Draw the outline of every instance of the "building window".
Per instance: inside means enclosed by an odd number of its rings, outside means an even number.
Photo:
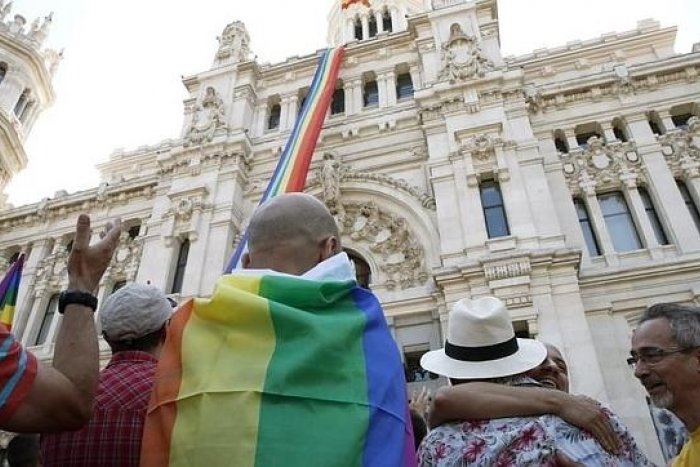
[[[72,241],[71,239],[66,245],[65,250],[66,248],[66,252],[70,253],[72,250],[74,243],[73,239]]]
[[[0,83],[2,83],[7,73],[7,63],[3,62],[0,62]]]
[[[685,113],[677,115],[672,115],[671,118],[676,128],[683,128],[683,129],[687,128],[689,119],[690,119],[693,115],[689,113]]]
[[[360,286],[368,290],[371,282],[371,272],[370,268],[368,264],[361,256],[354,252],[346,249],[345,251],[350,259],[353,263],[355,268],[356,278],[357,281]]]
[[[676,180],[677,185],[680,192],[687,208],[699,232],[700,230],[700,213],[688,189],[686,184],[680,180]]]
[[[341,114],[345,112],[345,92],[342,87],[335,90],[332,97],[331,108],[331,115]]]
[[[126,280],[122,280],[115,282],[112,288],[111,292],[112,294],[116,292],[125,286],[126,286],[127,282]]]
[[[383,30],[387,32],[393,32],[393,25],[390,12],[388,9],[385,9],[382,16]]]
[[[132,240],[138,237],[140,233],[141,226],[140,225],[136,225],[131,227],[128,229],[128,235],[131,240]]]
[[[655,234],[656,239],[659,245],[668,245],[669,243],[666,233],[665,233],[660,219],[655,209],[650,194],[643,188],[639,188],[638,190],[643,202],[644,208]]]
[[[662,130],[662,126],[658,114],[655,112],[648,112],[648,123],[651,130],[655,135],[661,135],[663,134]]]
[[[9,265],[11,265],[18,261],[20,254],[20,252],[18,251],[13,254],[12,255],[9,260]]]
[[[369,37],[375,37],[377,34],[378,30],[377,23],[375,15],[371,12],[368,20],[369,32]]]
[[[299,116],[302,112],[306,103],[308,96],[308,90],[306,90],[303,95],[300,96],[299,103],[298,114]]]
[[[598,139],[602,139],[602,137],[600,133],[596,132],[585,132],[587,133],[578,134],[576,135],[576,139],[579,146],[583,148],[587,148],[588,146],[588,140],[593,137],[597,137]]]
[[[181,242],[176,263],[172,285],[170,293],[175,294],[181,292],[186,268],[190,245],[189,239],[186,239]]]
[[[564,134],[561,130],[556,130],[554,134],[554,141],[555,147],[557,151],[563,154],[567,154],[569,152],[569,148],[567,140]]]
[[[510,235],[508,222],[499,183],[495,181],[486,181],[480,184],[480,191],[481,199],[486,225],[488,236],[490,238],[496,238]]]
[[[599,246],[590,218],[586,205],[581,199],[575,198],[574,203],[576,210],[578,219],[586,245],[590,257],[600,256],[601,252]]]
[[[25,89],[20,96],[14,108],[14,114],[19,118],[22,114],[26,107],[29,100],[30,93],[30,89]]]
[[[626,130],[624,125],[620,119],[616,119],[613,123],[612,131],[617,141],[622,142],[628,142],[628,138]]]
[[[372,80],[365,82],[363,92],[363,102],[365,107],[377,106],[379,101],[377,81]]]
[[[45,344],[55,315],[58,307],[59,294],[53,294],[50,298],[43,317],[41,323],[37,336],[35,340],[35,345],[41,345]]]
[[[403,73],[398,75],[396,82],[396,89],[397,99],[413,98],[414,93],[414,89],[410,73]]]
[[[641,248],[641,243],[630,212],[622,192],[613,192],[597,196],[605,222],[616,252],[623,252],[637,250]]]
[[[359,17],[358,16],[355,20],[354,25],[354,31],[355,39],[358,40],[362,40],[363,36],[363,30],[361,21]]]
[[[270,130],[279,128],[281,115],[281,106],[278,104],[274,104],[270,109],[268,119],[268,123],[267,128]]]

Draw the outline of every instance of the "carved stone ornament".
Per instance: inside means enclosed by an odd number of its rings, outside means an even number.
[[[226,26],[221,35],[217,38],[219,42],[219,47],[215,58],[220,61],[230,61],[233,63],[247,61],[250,55],[250,38],[245,26],[241,21],[234,21]]]
[[[587,147],[582,150],[578,149],[572,150],[570,154],[562,154],[563,171],[569,183],[572,193],[577,193],[581,191],[585,193],[595,193],[596,188],[615,187],[625,184],[630,187],[635,187],[640,174],[641,161],[636,150],[636,146],[631,142],[624,143],[618,142],[604,144],[598,137],[592,136],[587,143]]]
[[[494,69],[493,62],[487,58],[481,49],[478,39],[474,36],[465,34],[459,24],[455,23],[451,27],[449,40],[442,46],[443,56],[443,65],[439,76],[440,80],[447,80],[452,82],[478,78],[484,76],[486,72]]]
[[[481,161],[486,161],[495,156],[496,147],[501,147],[506,143],[501,137],[493,137],[487,134],[481,134],[473,137],[465,141],[462,145],[461,150],[469,154],[473,157]]]
[[[185,140],[185,146],[201,144],[212,141],[217,130],[225,130],[227,126],[225,120],[225,114],[224,105],[216,90],[211,86],[206,88],[205,94],[200,104],[195,106],[191,125],[187,133]]]
[[[372,181],[393,189],[404,191],[419,201],[423,207],[434,211],[436,207],[435,199],[429,194],[422,191],[418,188],[412,186],[402,179],[396,179],[384,174],[373,172],[372,173],[355,171],[345,166],[336,156],[331,153],[324,154],[324,161],[321,167],[315,170],[311,175],[307,184],[308,188],[323,187],[325,202],[326,196],[330,197],[339,196],[341,186],[343,182],[357,181],[362,182]],[[336,172],[332,175],[331,169]]]
[[[60,290],[63,283],[67,281],[67,260],[69,253],[65,246],[58,241],[52,253],[47,256],[39,262],[35,271],[35,289],[40,290]]]
[[[141,237],[131,238],[127,232],[123,232],[120,237],[120,241],[111,262],[103,276],[102,282],[115,282],[121,280],[125,280],[132,283],[135,280],[139,265],[143,248],[143,240]]]
[[[523,90],[525,100],[528,105],[529,111],[536,114],[543,108],[543,99],[542,95],[540,91],[536,86],[532,85],[527,85]]]
[[[687,129],[673,131],[659,137],[659,142],[662,147],[662,153],[665,157],[670,168],[675,177],[695,178],[700,177],[700,118],[693,116],[688,121]]]

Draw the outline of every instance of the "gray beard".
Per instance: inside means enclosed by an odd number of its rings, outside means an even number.
[[[662,395],[658,396],[651,396],[651,398],[653,405],[659,408],[668,409],[673,405],[674,400],[673,396],[670,391],[666,390]]]

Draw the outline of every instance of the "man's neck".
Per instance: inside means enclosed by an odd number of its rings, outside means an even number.
[[[682,409],[674,410],[675,414],[681,419],[686,427],[691,433],[700,427],[700,388],[696,393],[692,394],[691,397],[682,404]]]

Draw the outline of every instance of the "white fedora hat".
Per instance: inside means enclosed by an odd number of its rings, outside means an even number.
[[[476,300],[464,299],[455,304],[449,316],[447,341],[444,349],[428,352],[422,356],[420,363],[423,368],[431,372],[451,378],[460,379],[485,379],[503,377],[520,374],[536,367],[544,361],[547,352],[545,345],[532,339],[524,339],[516,338],[508,312],[503,302],[493,297],[485,297]]]

